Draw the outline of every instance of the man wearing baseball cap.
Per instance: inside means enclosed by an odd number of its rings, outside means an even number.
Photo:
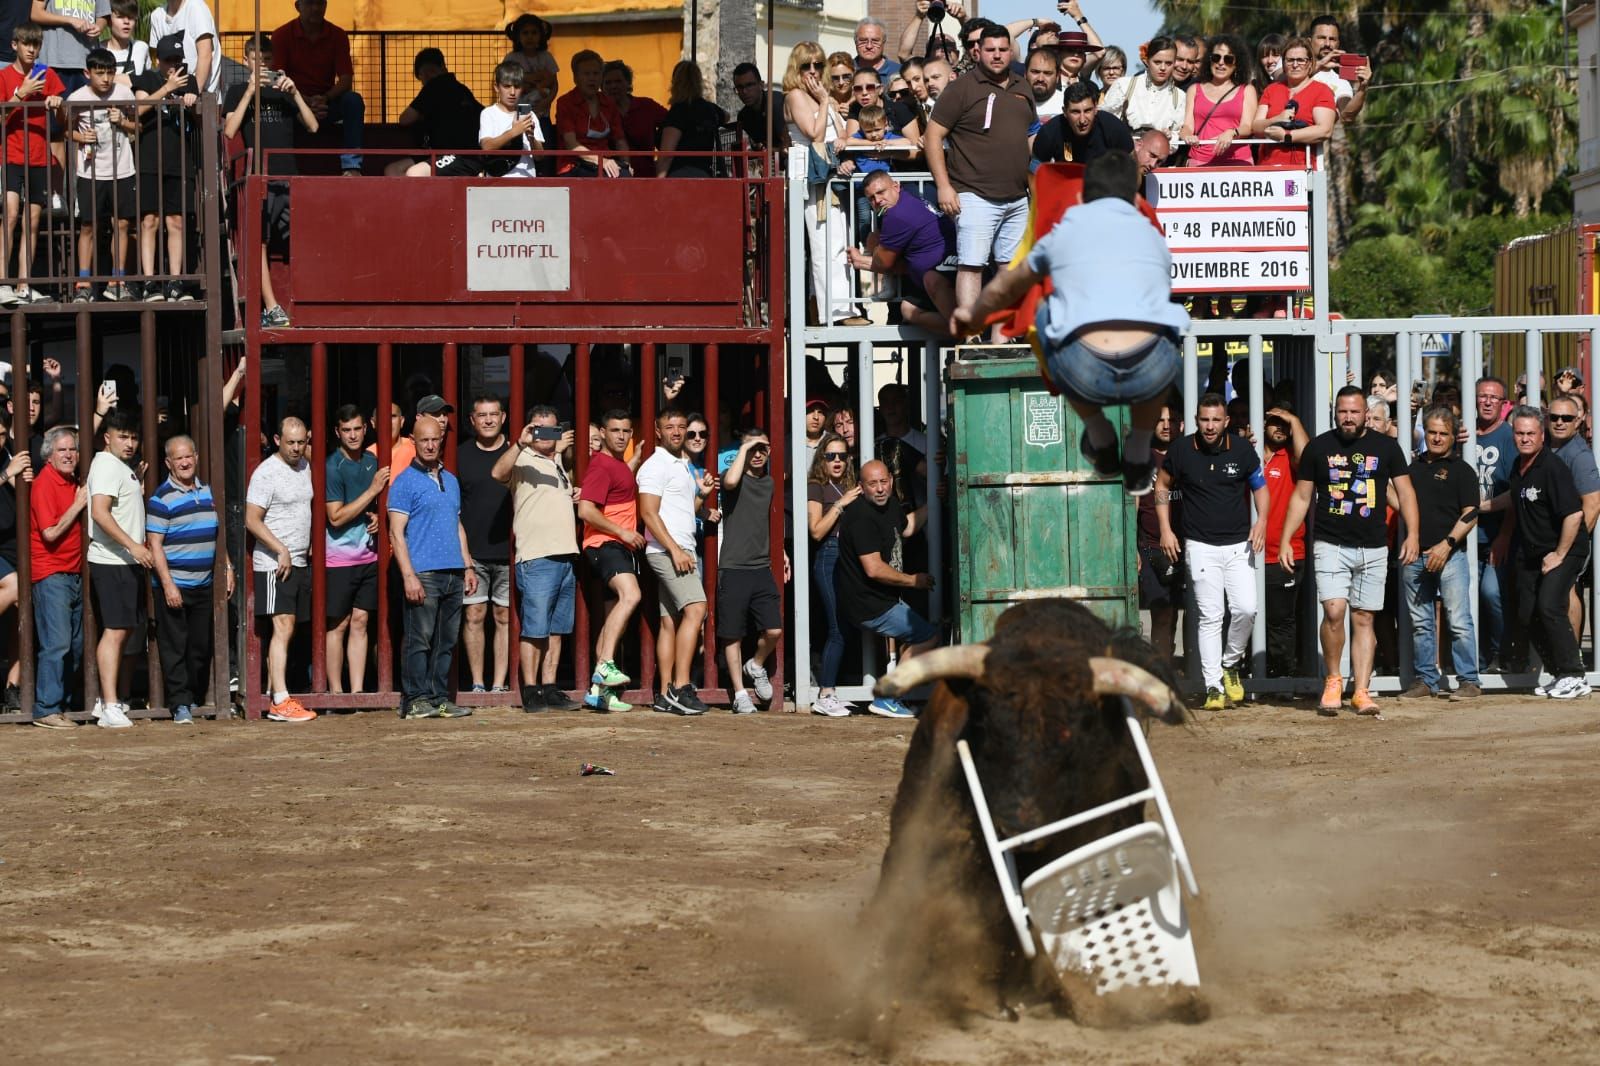
[[[827,400],[819,396],[813,396],[807,399],[805,411],[805,437],[806,465],[805,469],[809,470],[825,432],[830,410],[830,406]]]

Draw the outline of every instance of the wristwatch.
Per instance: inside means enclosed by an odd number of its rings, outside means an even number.
[[[1448,535],[1445,539],[1446,543],[1448,543],[1452,551],[1460,549],[1460,541],[1454,535]]]

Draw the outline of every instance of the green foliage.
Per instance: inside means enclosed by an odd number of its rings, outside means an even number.
[[[1427,254],[1414,238],[1394,234],[1356,241],[1348,247],[1330,278],[1331,303],[1349,318],[1405,317],[1415,313],[1435,310],[1433,297],[1438,261]]]

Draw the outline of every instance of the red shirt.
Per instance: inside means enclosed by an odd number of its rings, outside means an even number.
[[[52,545],[46,545],[41,532],[56,523],[74,504],[79,487],[77,483],[64,477],[52,466],[46,464],[30,486],[31,529],[30,539],[31,579],[36,582],[58,573],[79,573],[83,555],[83,521],[77,521]]]
[[[655,147],[657,130],[668,113],[667,109],[653,99],[635,96],[631,100],[629,109],[622,119],[622,128],[631,149],[647,151]],[[638,157],[628,160],[636,176],[650,177],[656,175],[656,165],[654,160],[647,157]]]
[[[332,87],[337,75],[353,76],[353,66],[348,36],[343,29],[326,21],[319,36],[314,40],[308,37],[298,18],[278,28],[272,35],[273,55],[277,66],[289,76],[304,97],[325,96]]]
[[[1275,566],[1279,560],[1279,548],[1289,501],[1295,490],[1296,476],[1288,447],[1277,451],[1265,462],[1263,470],[1269,495],[1268,522],[1266,533],[1266,563]],[[1305,559],[1304,536],[1304,523],[1292,533],[1291,543],[1296,561]]]
[[[6,163],[48,168],[51,164],[48,142],[47,115],[43,108],[7,109],[4,126],[5,134],[5,157]],[[18,70],[13,62],[0,70],[0,100],[10,101],[27,76],[27,72]],[[28,99],[38,101],[46,98],[63,96],[66,90],[63,83],[53,70],[47,70],[43,90]]]
[[[590,456],[579,499],[590,502],[599,508],[606,519],[625,530],[636,530],[638,522],[637,500],[638,490],[636,477],[627,464],[611,456],[608,452],[602,450]],[[585,522],[582,544],[585,548],[597,546],[606,542],[619,542],[619,538]]]
[[[574,88],[557,99],[554,110],[559,146],[566,147],[565,133],[572,132],[576,137],[579,145],[595,152],[605,152],[614,143],[624,141],[623,119],[614,101],[603,92],[598,94],[599,116],[591,115],[586,101],[579,89]],[[569,157],[560,168],[561,173],[570,172],[576,165],[577,161]]]
[[[1296,119],[1314,123],[1314,109],[1321,107],[1337,111],[1335,99],[1331,90],[1321,82],[1311,81],[1292,97],[1297,103]],[[1258,145],[1258,165],[1283,165],[1304,167],[1307,159],[1304,145]],[[1287,83],[1273,82],[1263,93],[1261,101],[1269,118],[1281,114],[1291,97]]]

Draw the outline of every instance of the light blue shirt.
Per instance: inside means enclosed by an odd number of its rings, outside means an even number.
[[[1095,324],[1116,321],[1145,324],[1182,333],[1191,321],[1182,306],[1172,302],[1171,279],[1172,258],[1164,237],[1134,205],[1116,198],[1102,198],[1070,208],[1057,225],[1036,244],[1026,260],[1030,270],[1052,278],[1054,291],[1040,304],[1034,322],[1050,349],[1061,350],[1075,333]]]

